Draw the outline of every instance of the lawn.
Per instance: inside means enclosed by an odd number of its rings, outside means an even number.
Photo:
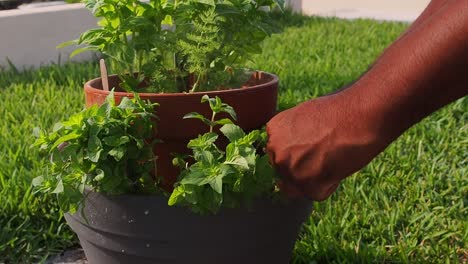
[[[468,147],[468,102],[465,97],[434,114],[409,130],[362,171],[347,179],[332,197],[325,202],[315,203],[315,209],[303,230],[294,250],[293,263],[466,263],[468,259],[468,179],[467,175]],[[40,174],[38,152],[29,146],[33,141],[32,131],[35,126],[49,127],[55,122],[82,108],[84,102],[82,86],[85,81],[98,75],[96,63],[55,65],[19,73],[15,69],[0,71],[0,228],[0,263],[36,263],[78,243],[77,239],[61,218],[54,200],[35,196],[31,191],[30,179]],[[289,108],[303,101],[328,93],[356,79],[391,42],[406,28],[406,24],[365,20],[347,21],[330,19],[289,16],[278,19],[287,25],[284,33],[271,37],[265,44],[265,51],[256,57],[253,67],[278,74],[281,80],[280,109]]]

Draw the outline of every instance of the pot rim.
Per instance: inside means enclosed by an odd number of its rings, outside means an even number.
[[[186,96],[184,97],[194,96],[198,97],[198,96],[207,94],[208,95],[222,95],[226,94],[237,93],[241,91],[248,91],[260,89],[268,87],[275,85],[280,81],[277,75],[268,72],[258,71],[260,73],[272,77],[272,79],[264,83],[256,85],[243,88],[235,88],[222,90],[210,91],[197,92],[189,93],[180,92],[172,93],[142,93],[138,92],[139,95],[145,97],[175,97]],[[99,94],[108,95],[111,91],[105,91],[101,89],[95,88],[93,85],[97,82],[101,82],[102,78],[103,77],[100,77],[87,81],[84,86],[84,89],[90,92]],[[114,96],[129,97],[133,97],[133,93],[123,92],[118,92],[114,91]],[[110,78],[114,78],[118,75],[115,74],[107,76]]]

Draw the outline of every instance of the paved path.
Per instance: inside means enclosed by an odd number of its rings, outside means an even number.
[[[424,9],[431,0],[289,0],[289,4],[297,11],[302,10],[303,14],[325,16],[331,16],[348,19],[363,18],[371,18],[381,20],[403,21],[407,22],[414,21]]]

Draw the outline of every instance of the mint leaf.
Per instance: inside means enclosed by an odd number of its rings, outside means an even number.
[[[50,193],[57,194],[63,193],[64,189],[63,181],[60,179],[57,184],[55,188],[55,189]]]
[[[225,118],[223,119],[221,119],[214,122],[216,125],[220,125],[233,124],[233,121],[231,119]]]
[[[98,182],[102,180],[104,178],[105,174],[104,170],[98,169],[96,169],[96,177],[95,175],[94,180]]]
[[[213,125],[212,124],[212,122],[208,119],[202,115],[198,113],[194,112],[184,115],[183,119],[198,119],[200,120],[209,126]]]
[[[168,205],[171,206],[181,203],[184,199],[184,194],[185,194],[183,186],[179,186],[175,188],[171,194],[168,201]]]
[[[94,162],[98,162],[102,151],[102,146],[101,142],[97,136],[92,136],[89,138],[88,145],[88,157],[90,161]]]
[[[54,143],[51,148],[51,150],[53,150],[59,146],[61,144],[65,142],[71,141],[72,140],[77,139],[81,137],[81,133],[77,131],[71,131],[70,133],[63,136],[57,139]]]
[[[225,161],[224,164],[233,165],[237,166],[244,170],[249,170],[249,164],[247,161],[247,159],[241,156],[237,156],[233,158],[233,159]]]
[[[223,107],[221,111],[224,112],[228,113],[234,120],[237,120],[237,116],[236,113],[232,107],[226,104],[223,104]]]
[[[115,136],[111,136],[103,138],[104,145],[105,144],[109,146],[115,147],[128,143],[130,140],[128,136],[119,136],[121,137]]]
[[[58,122],[59,123],[56,123],[53,127],[52,131],[55,132],[56,132],[62,129],[64,126],[62,123]]]
[[[184,176],[180,182],[181,184],[194,185],[200,186],[206,183],[206,176],[204,170],[195,168],[192,168],[192,170],[188,171],[187,172]]]
[[[209,183],[212,189],[218,193],[218,194],[222,194],[222,192],[223,180],[221,176],[216,176],[218,177],[213,178]]]
[[[208,165],[211,165],[215,163],[215,158],[212,152],[208,151],[199,151],[201,152],[196,152],[194,155],[194,157],[196,160]]]
[[[279,179],[279,175],[273,167],[269,162],[269,158],[268,155],[264,155],[262,156],[261,156],[257,159],[256,164],[254,175],[256,175],[260,182],[260,186],[261,185],[269,184],[268,185],[269,188],[275,180],[275,179]]]
[[[125,110],[127,110],[134,111],[137,107],[137,106],[130,98],[126,97],[123,97],[119,105],[118,104],[118,108]]]
[[[210,147],[210,145],[214,144],[218,138],[218,135],[215,133],[207,133],[199,136],[195,139],[190,140],[187,146],[188,148],[195,149],[205,149]]]
[[[96,191],[111,194],[136,193],[156,193],[160,192],[152,178],[148,176],[154,167],[154,155],[152,151],[153,119],[154,114],[152,114],[154,103],[140,101],[137,95],[134,99],[122,99],[121,108],[116,107],[112,92],[101,107],[94,105],[72,116],[67,120],[57,124],[49,134],[36,130],[38,138],[33,145],[48,152],[48,156],[44,161],[44,171],[42,175],[33,179],[32,184],[37,191],[49,194],[56,194],[61,209],[65,211],[74,211],[82,201],[84,188],[88,186]]]
[[[220,131],[232,142],[233,142],[245,136],[245,132],[238,126],[233,124],[226,124],[220,128]]]
[[[109,155],[115,158],[116,161],[120,161],[122,159],[126,152],[126,148],[122,146],[120,147],[116,147],[112,149],[108,152]]]
[[[198,2],[204,4],[209,5],[214,7],[216,4],[215,5],[215,0],[196,0],[193,2]]]

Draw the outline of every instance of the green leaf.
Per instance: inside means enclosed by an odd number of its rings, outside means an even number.
[[[44,177],[42,176],[37,176],[39,177],[35,177],[32,181],[32,185],[35,187],[41,186],[42,185],[44,181]]]
[[[66,127],[77,128],[81,128],[81,127],[83,123],[84,116],[84,112],[80,112],[71,116],[69,119],[63,122],[60,122]],[[91,111],[92,107],[91,109],[86,110],[88,111]]]
[[[108,154],[113,157],[116,161],[120,161],[123,157],[125,154],[127,149],[123,146],[119,146],[119,147],[114,148],[109,151]]]
[[[211,121],[202,115],[196,112],[191,112],[193,113],[189,113],[185,115],[184,115],[183,119],[198,119],[202,121],[206,124],[210,126],[212,123]]]
[[[217,96],[211,99],[208,95],[204,95],[201,100],[202,103],[207,102],[209,102],[210,107],[213,112],[216,113],[224,112],[229,114],[234,120],[237,120],[237,116],[234,110],[230,105],[223,103],[221,99]]]
[[[40,127],[36,127],[34,128],[33,129],[33,136],[38,139],[42,136],[43,133]]]
[[[216,161],[214,154],[217,154],[209,151],[202,151],[194,153],[194,159],[208,165],[213,165]]]
[[[172,16],[168,15],[166,15],[164,19],[161,23],[164,25],[169,25],[169,26],[173,25],[173,21]]]
[[[118,108],[125,110],[129,110],[134,111],[138,106],[131,99],[127,97],[123,97],[121,100],[120,104],[119,104]],[[112,100],[113,97],[112,97],[108,99],[111,100]],[[114,103],[112,104],[115,104],[115,100],[113,101]]]
[[[182,184],[190,184],[200,186],[205,184],[206,182],[206,176],[204,171],[200,169],[193,169],[187,172],[187,173],[180,182]]]
[[[98,182],[102,180],[103,178],[104,180],[105,174],[104,170],[98,169],[96,169],[96,177],[95,175],[94,180]]]
[[[77,157],[80,153],[80,146],[78,143],[72,144],[67,144],[63,143],[62,145],[64,145],[63,148],[60,144],[59,148],[58,146],[59,152],[63,162],[77,162]],[[71,160],[68,159],[72,158],[71,159]]]
[[[220,128],[220,131],[232,142],[244,137],[245,136],[245,132],[238,126],[233,124],[226,124]]]
[[[238,166],[243,169],[245,170],[249,170],[249,164],[245,158],[241,156],[237,156],[230,160],[225,161],[224,164],[226,164]]]
[[[222,112],[226,112],[227,113],[235,120],[237,120],[237,116],[236,113],[232,107],[228,105],[224,104],[223,107]]]
[[[195,0],[192,2],[196,2],[208,5],[213,6],[213,7],[217,5],[216,4],[215,0]]]
[[[216,126],[217,125],[220,125],[233,124],[233,121],[231,119],[225,118],[223,119],[222,119],[215,121]]]
[[[126,144],[126,143],[130,142],[130,140],[128,136],[110,136],[103,138],[104,145],[105,144],[109,146],[115,147]]]
[[[181,203],[182,200],[184,200],[184,196],[185,192],[183,186],[179,186],[175,188],[171,194],[168,201],[168,205],[171,206]]]
[[[78,131],[73,130],[73,131],[69,132],[71,133],[65,135],[61,137],[55,141],[51,148],[51,151],[53,151],[61,144],[65,142],[67,142],[76,139],[80,138],[83,135]]]
[[[89,51],[97,51],[98,49],[97,47],[89,46],[85,47],[83,47],[75,49],[74,51],[70,53],[69,57],[72,58],[84,52]]]
[[[102,146],[101,142],[97,136],[92,136],[89,138],[88,145],[88,157],[90,161],[95,162],[95,163],[99,161],[100,155],[102,151]]]
[[[199,136],[195,139],[190,140],[187,146],[188,148],[195,149],[204,149],[208,148],[213,144],[215,143],[218,138],[218,135],[215,133],[206,133],[204,134]]]
[[[63,183],[62,179],[60,179],[57,184],[55,188],[51,193],[56,194],[58,194],[63,193],[64,189]]]
[[[58,49],[60,49],[68,46],[75,45],[77,44],[77,40],[70,40],[72,41],[67,41],[60,44],[55,47]]]
[[[251,145],[258,140],[261,140],[262,138],[261,132],[258,130],[253,130],[248,134],[246,135],[242,138],[238,140],[241,144],[247,145]]]
[[[223,186],[223,180],[221,176],[218,176],[214,178],[209,182],[209,184],[213,190],[217,192],[218,194],[222,194]]]
[[[207,95],[205,95],[207,94],[203,95],[201,99],[201,103],[209,102],[211,98]]]
[[[273,179],[278,178],[280,177],[279,173],[275,170],[271,164],[270,164],[268,155],[263,155],[257,159],[256,164],[255,171],[255,175],[259,176],[263,178],[270,179],[270,181]]]
[[[171,155],[175,156],[172,161],[173,166],[177,167],[182,170],[186,168],[187,162],[186,163],[185,158],[187,158],[187,155],[184,155],[175,153]]]
[[[62,123],[58,122],[59,123],[55,123],[52,130],[54,132],[56,132],[63,128],[64,126]]]

